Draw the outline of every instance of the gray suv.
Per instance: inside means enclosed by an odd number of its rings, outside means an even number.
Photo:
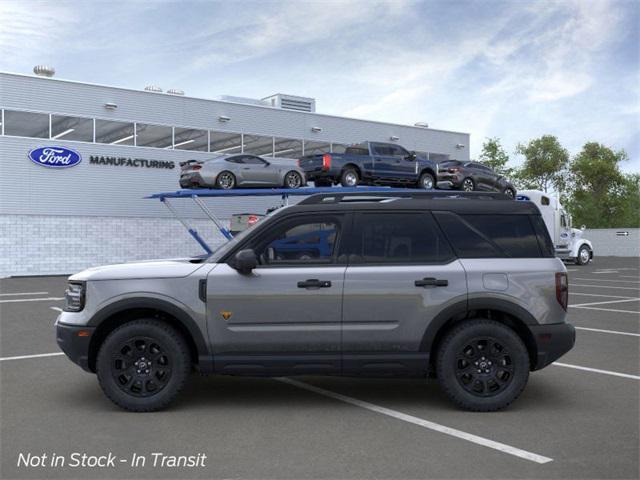
[[[515,202],[500,194],[469,193],[450,198],[443,192],[403,192],[370,194],[329,193],[310,196],[295,206],[281,208],[204,259],[155,261],[93,268],[71,276],[66,294],[66,307],[56,321],[57,343],[72,361],[96,375],[105,394],[120,407],[135,411],[153,411],[167,406],[179,393],[192,370],[216,374],[262,376],[312,375],[437,377],[445,393],[460,407],[478,412],[502,409],[515,400],[525,387],[530,371],[543,368],[571,349],[575,340],[575,329],[566,322],[568,291],[566,268],[554,255],[553,246],[537,207],[529,202]]]

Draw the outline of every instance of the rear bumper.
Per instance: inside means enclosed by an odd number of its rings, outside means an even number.
[[[572,349],[575,343],[575,329],[573,325],[566,323],[557,324],[530,326],[537,349],[537,361],[531,370],[538,370],[550,364]]]
[[[454,174],[440,173],[439,172],[437,182],[438,180],[438,187],[443,188],[451,188],[455,189],[460,187],[462,182],[463,178]]]
[[[206,187],[208,186],[202,177],[199,173],[190,173],[181,175],[179,184],[181,188],[191,188]]]
[[[78,365],[86,371],[91,372],[89,365],[89,347],[95,328],[91,327],[62,324],[58,320],[55,325],[56,329],[56,337],[57,343],[60,348],[67,356],[70,360]],[[82,336],[79,335],[82,330]]]

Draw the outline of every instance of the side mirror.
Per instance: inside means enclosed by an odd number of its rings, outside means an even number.
[[[579,228],[583,231],[586,230],[586,225],[583,225]]]
[[[242,274],[249,274],[254,269],[258,266],[258,262],[257,257],[255,253],[252,249],[244,249],[237,252],[234,258],[231,266],[235,269]]]
[[[413,161],[415,161],[417,157],[415,151],[412,151],[409,153],[408,160]]]

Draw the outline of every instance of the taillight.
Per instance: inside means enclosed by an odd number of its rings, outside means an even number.
[[[251,226],[258,222],[259,218],[258,216],[254,215],[249,215],[247,222],[248,226]]]
[[[190,168],[193,170],[199,170],[203,167],[200,165],[195,165]]]
[[[566,312],[568,303],[569,288],[568,290],[568,278],[567,273],[563,272],[558,272],[555,274],[556,292],[556,297],[558,302]]]
[[[297,161],[297,166],[300,167],[301,167],[301,161],[299,158]]]
[[[455,173],[459,171],[461,169],[457,168],[449,168],[448,171],[450,173]]]
[[[331,161],[332,159],[330,154],[324,154],[322,158],[322,169],[325,170],[329,170],[331,167]]]

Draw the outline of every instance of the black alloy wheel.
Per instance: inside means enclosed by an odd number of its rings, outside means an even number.
[[[295,171],[289,171],[285,176],[285,182],[284,182],[286,187],[292,189],[296,189],[301,187],[303,182],[301,175]]]
[[[462,190],[468,192],[473,191],[475,190],[475,186],[474,182],[471,178],[467,177],[463,181],[461,186]]]
[[[218,176],[216,180],[216,184],[218,188],[226,190],[235,188],[236,182],[236,178],[232,173],[227,171],[222,171]]]

